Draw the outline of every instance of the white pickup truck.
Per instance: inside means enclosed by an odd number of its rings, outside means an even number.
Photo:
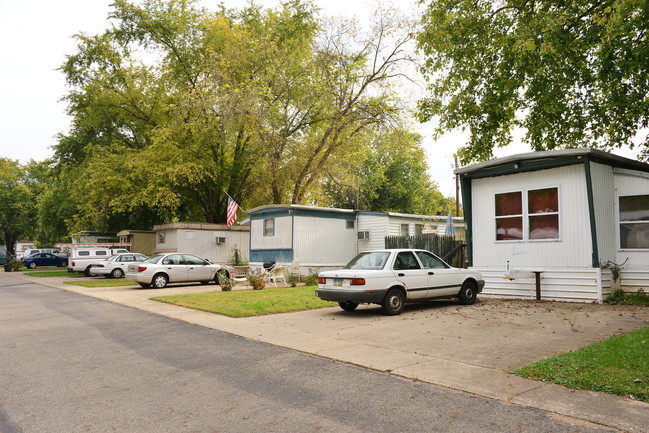
[[[92,264],[116,254],[128,253],[128,250],[124,249],[113,249],[105,247],[95,247],[91,248],[74,248],[68,262],[68,272],[83,272],[85,276],[91,276],[93,275],[90,270]]]

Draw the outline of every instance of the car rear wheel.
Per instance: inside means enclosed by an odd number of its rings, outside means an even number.
[[[153,277],[152,284],[155,288],[162,288],[166,287],[168,283],[168,279],[166,275],[162,274],[158,274]]]
[[[399,289],[393,288],[388,291],[381,305],[383,310],[386,315],[396,315],[400,314],[403,310],[405,305],[405,296],[403,292]]]
[[[124,274],[123,270],[119,268],[116,268],[111,271],[111,277],[114,278],[121,278],[125,275]]]
[[[91,266],[88,266],[84,271],[84,275],[87,277],[97,276],[91,270]]]
[[[477,287],[475,283],[471,281],[466,281],[463,285],[459,293],[458,297],[461,303],[465,305],[470,305],[474,304],[477,298]]]
[[[37,266],[35,262],[30,262],[28,266],[31,269],[35,269],[36,267]]]

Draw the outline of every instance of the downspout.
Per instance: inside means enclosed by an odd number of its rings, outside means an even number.
[[[586,180],[587,194],[589,214],[592,248],[592,268],[599,268],[599,259],[597,237],[596,223],[594,205],[594,198],[592,182],[592,176],[590,168],[590,161],[588,155],[584,155],[585,176]]]
[[[460,175],[461,191],[464,214],[464,218],[466,226],[465,232],[466,234],[467,253],[468,265],[469,267],[473,266],[472,236],[472,210],[471,187],[471,179],[465,175]]]

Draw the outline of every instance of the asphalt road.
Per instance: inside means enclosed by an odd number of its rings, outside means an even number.
[[[0,272],[0,432],[293,432],[389,432],[420,431],[443,432],[588,432],[615,431],[530,409],[403,379],[239,337],[104,301],[31,283]]]

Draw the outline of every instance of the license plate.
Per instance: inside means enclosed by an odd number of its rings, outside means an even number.
[[[341,279],[334,279],[333,282],[333,286],[342,286],[343,282],[343,280]]]

